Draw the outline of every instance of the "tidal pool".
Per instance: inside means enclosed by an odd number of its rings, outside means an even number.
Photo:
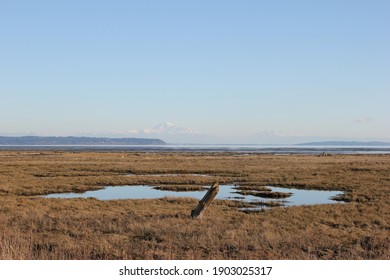
[[[273,192],[291,193],[291,196],[284,198],[274,199],[276,198],[265,198],[247,194],[240,194],[237,186],[231,185],[220,185],[220,189],[215,199],[240,201],[254,204],[271,203],[277,203],[283,206],[293,206],[319,204],[327,204],[342,203],[338,201],[331,199],[344,193],[340,191],[329,191],[309,190],[275,187],[266,186]],[[95,198],[99,200],[135,199],[155,199],[167,197],[183,197],[199,199],[203,198],[207,190],[199,191],[173,191],[156,189],[155,186],[141,185],[137,185],[135,186],[111,186],[98,190],[89,191],[82,193],[56,193],[42,196],[48,198],[61,198],[65,199],[76,198]],[[256,206],[260,208],[265,206]]]

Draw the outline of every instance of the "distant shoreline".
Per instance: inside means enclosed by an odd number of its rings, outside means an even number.
[[[299,146],[390,146],[390,142],[376,141],[321,141],[319,142],[311,142],[296,144]]]
[[[86,145],[90,146],[101,145],[167,145],[164,141],[160,139],[146,138],[117,138],[95,137],[79,137],[69,136],[65,137],[47,136],[0,136],[0,145],[19,146],[55,146]]]
[[[179,145],[165,144],[163,145],[0,145],[0,151],[50,151],[77,151],[118,152],[173,152],[196,153],[235,153],[244,155],[257,154],[263,154],[286,155],[294,154],[299,155],[319,155],[324,153],[329,154],[390,154],[390,146],[322,146],[282,145],[278,146],[272,145],[267,146],[265,145]]]

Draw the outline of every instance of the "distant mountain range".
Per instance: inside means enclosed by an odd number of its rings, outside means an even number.
[[[43,136],[0,136],[0,145],[22,145],[26,146],[31,145],[167,145],[166,141],[156,138],[139,138],[131,137],[121,138],[99,137],[86,137],[84,136],[80,137],[70,136],[65,137]],[[390,146],[390,142],[376,141],[320,141],[318,142],[308,142],[296,144],[298,146]],[[189,134],[189,143],[192,138],[198,136],[194,133],[192,136],[193,131],[189,131],[183,132],[184,128],[179,128],[174,125],[169,125],[163,124],[159,130],[177,131],[176,130],[182,131],[183,135]],[[165,137],[169,137],[169,131],[165,136]],[[152,135],[156,137],[157,135]]]
[[[197,134],[197,132],[190,128],[182,127],[167,121],[168,122],[161,123],[151,129],[144,129],[143,132],[151,134],[155,133],[164,134],[188,134],[192,135],[193,134]]]
[[[390,142],[371,141],[367,142],[363,141],[324,141],[320,142],[315,142],[301,143],[296,145],[303,146],[390,146]]]
[[[53,137],[31,136],[24,136],[14,137],[4,136],[0,136],[0,145],[165,145],[166,143],[162,140],[158,139],[138,138],[107,138],[85,137]]]
[[[128,130],[121,133],[125,137],[134,137],[151,138],[164,139],[168,143],[209,143],[210,139],[199,134],[196,130],[186,127],[175,124],[167,121],[168,122],[163,122],[151,128],[133,129]],[[105,136],[110,137],[110,134]]]

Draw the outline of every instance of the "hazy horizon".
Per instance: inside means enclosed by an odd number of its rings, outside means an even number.
[[[206,135],[200,134],[188,128],[185,128],[175,125],[173,131],[171,130],[158,131],[157,129],[146,129],[125,133],[114,132],[110,133],[109,132],[97,134],[93,133],[79,133],[72,135],[47,135],[31,132],[27,133],[5,134],[0,134],[0,136],[22,137],[25,136],[58,137],[94,137],[98,138],[102,137],[111,138],[134,138],[159,139],[169,144],[184,144],[217,145],[292,145],[313,142],[327,142],[325,141],[336,142],[340,141],[349,142],[386,142],[390,143],[390,139],[364,138],[357,139],[352,138],[332,137],[321,137],[298,135],[285,135],[270,131],[252,135],[236,135],[238,136],[228,138],[215,135]],[[155,127],[158,127],[165,123],[163,123]],[[191,133],[186,133],[188,129]]]
[[[6,1],[0,3],[0,135],[83,136],[159,138],[170,143],[251,144],[287,144],[325,140],[390,141],[390,89],[389,80],[390,50],[389,15],[390,2],[386,1],[239,1],[124,1]]]

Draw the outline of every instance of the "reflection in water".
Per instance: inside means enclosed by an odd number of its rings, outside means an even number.
[[[216,199],[241,201],[251,203],[279,203],[285,206],[294,206],[316,204],[326,204],[341,203],[338,201],[332,200],[332,197],[342,195],[344,192],[336,191],[324,191],[312,190],[292,189],[276,187],[267,187],[273,192],[278,192],[291,193],[291,196],[283,199],[265,198],[249,195],[239,194],[236,186],[232,185],[220,185],[220,189]],[[201,199],[205,194],[206,190],[202,191],[174,191],[160,190],[156,189],[152,186],[124,186],[108,187],[99,190],[89,191],[82,193],[64,193],[50,194],[43,197],[49,198],[95,198],[101,200],[132,199],[154,199],[166,197],[188,197],[197,199]]]

